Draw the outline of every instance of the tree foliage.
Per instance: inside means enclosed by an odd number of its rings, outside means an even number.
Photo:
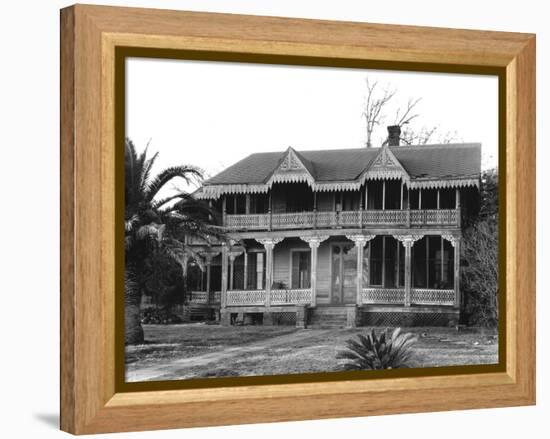
[[[497,325],[499,312],[498,293],[498,174],[495,168],[482,172],[480,187],[480,205],[479,212],[476,217],[470,220],[464,233],[462,251],[461,289],[464,297],[464,316],[468,324],[493,327]]]
[[[200,264],[202,259],[185,241],[190,237],[198,237],[208,241],[211,237],[221,237],[216,214],[207,204],[195,199],[190,193],[183,191],[159,200],[159,194],[166,184],[176,178],[182,178],[187,184],[198,183],[202,180],[202,170],[190,165],[175,166],[168,168],[152,177],[151,172],[159,153],[149,156],[147,148],[139,155],[132,141],[128,138],[125,143],[125,264],[126,280],[125,284],[126,326],[126,344],[133,344],[143,342],[143,332],[139,319],[141,297],[144,290],[153,291],[160,299],[164,299],[179,286],[184,286],[188,261],[193,260]],[[179,274],[170,279],[175,268],[179,268]],[[167,271],[162,270],[169,265],[171,269]]]

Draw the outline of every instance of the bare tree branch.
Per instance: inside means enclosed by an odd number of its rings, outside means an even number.
[[[421,100],[421,98],[412,99],[414,98],[409,98],[407,105],[403,113],[400,118],[400,113],[401,109],[398,109],[396,113],[394,124],[395,125],[403,126],[409,123],[420,115],[417,113],[413,113],[413,111],[417,105]]]
[[[394,96],[397,90],[386,87],[382,90],[379,88],[378,81],[371,82],[367,76],[366,80],[367,92],[365,103],[365,108],[362,114],[366,122],[366,132],[367,136],[366,145],[368,148],[372,147],[372,136],[376,126],[381,124],[385,117],[385,116],[381,111]]]

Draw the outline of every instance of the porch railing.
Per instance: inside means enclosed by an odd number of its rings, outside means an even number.
[[[369,304],[404,304],[405,300],[405,289],[389,288],[364,288],[362,292],[362,303]]]
[[[446,290],[438,289],[411,289],[411,302],[415,304],[424,305],[453,305],[455,298],[455,291],[447,289]]]
[[[191,303],[203,304],[210,303],[220,303],[221,297],[221,291],[210,292],[210,300],[209,301],[209,294],[205,291],[193,291],[189,293]]]
[[[271,290],[270,299],[270,303],[273,305],[303,305],[311,303],[312,299],[312,294],[311,289],[280,289],[276,290]],[[227,292],[227,306],[262,306],[266,304],[267,294],[267,290],[231,290]]]
[[[350,227],[360,228],[367,226],[415,227],[428,225],[433,226],[460,226],[460,209],[425,209],[423,210],[379,210],[327,211],[315,212],[248,214],[224,215],[224,227],[229,230],[275,230]]]
[[[413,288],[411,291],[411,304],[422,305],[437,305],[450,306],[454,305],[455,293],[453,289],[425,289]],[[362,303],[367,304],[398,304],[403,305],[405,302],[405,290],[402,288],[364,288],[362,291]]]

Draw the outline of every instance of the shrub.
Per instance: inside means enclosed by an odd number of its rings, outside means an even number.
[[[174,324],[182,322],[180,318],[174,314],[170,313],[168,309],[150,308],[141,311],[141,324]]]
[[[463,317],[468,324],[489,327],[496,327],[499,315],[498,310],[499,306],[498,299],[498,242],[496,225],[488,221],[482,221],[469,228],[464,235],[462,276],[461,277],[461,288],[464,294]]]
[[[391,338],[387,336],[386,331],[383,331],[378,338],[373,328],[371,334],[364,335],[360,334],[357,335],[358,340],[350,339],[346,341],[346,345],[347,349],[338,353],[336,359],[348,360],[342,366],[344,370],[377,370],[384,369],[403,368],[407,367],[413,353],[411,347],[417,340],[416,336],[410,333],[401,333],[401,328],[396,328],[392,333]]]

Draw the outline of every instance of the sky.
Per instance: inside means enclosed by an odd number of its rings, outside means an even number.
[[[153,172],[178,164],[192,164],[203,169],[207,177],[212,176],[252,153],[285,150],[290,146],[298,150],[353,148],[364,147],[366,138],[363,114],[367,90],[366,79],[377,81],[381,88],[387,87],[396,90],[396,95],[388,106],[382,126],[374,133],[374,146],[379,146],[386,137],[386,126],[394,123],[396,110],[406,105],[409,98],[422,98],[415,110],[419,115],[409,126],[413,129],[437,126],[440,133],[452,132],[457,142],[478,142],[482,144],[482,165],[484,169],[496,166],[498,146],[498,80],[496,76],[387,71],[358,69],[249,64],[218,62],[129,58],[126,62],[126,135],[133,140],[140,151],[149,143],[149,152],[160,152]],[[434,140],[438,140],[437,131]]]

